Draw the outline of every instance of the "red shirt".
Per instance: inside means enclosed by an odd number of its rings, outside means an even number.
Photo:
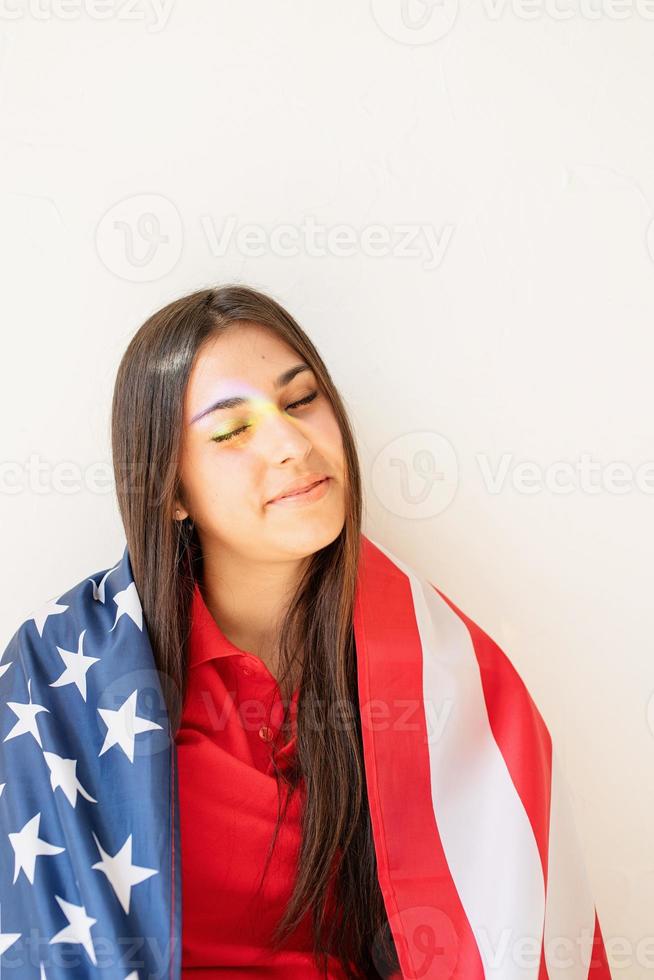
[[[227,640],[208,610],[196,582],[193,603],[188,665],[189,679],[180,728],[177,737],[182,873],[182,980],[234,977],[296,980],[323,977],[313,960],[310,913],[278,953],[271,950],[268,939],[288,903],[293,885],[300,842],[300,816],[304,785],[294,794],[281,827],[260,893],[256,893],[277,818],[277,787],[271,760],[271,739],[280,730],[284,707],[277,681],[259,658],[240,649]],[[276,761],[281,769],[291,760],[297,738],[294,733],[291,740],[277,750]],[[342,980],[346,976],[336,957],[329,957],[329,980]],[[296,718],[298,689],[291,699],[293,724]],[[282,783],[282,805],[287,787]]]

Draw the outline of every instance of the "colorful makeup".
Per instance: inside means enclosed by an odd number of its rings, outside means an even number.
[[[211,441],[220,442],[227,442],[237,438],[259,421],[262,416],[270,412],[275,412],[279,411],[274,403],[267,399],[256,397],[249,400],[254,407],[254,414],[243,420],[243,424],[235,428],[230,427],[233,423],[227,422],[216,430],[211,436]],[[307,396],[288,405],[284,411],[294,410],[302,408],[314,401],[318,394],[317,389]]]
[[[251,401],[262,401],[261,397],[249,385],[240,383],[241,388],[253,392],[252,398],[242,395],[237,395],[220,399],[212,403],[192,417],[189,423],[191,425],[208,415],[216,411],[237,407]],[[274,389],[280,389],[289,384],[299,374],[306,371],[311,372],[310,366],[302,362],[283,372],[273,383]]]

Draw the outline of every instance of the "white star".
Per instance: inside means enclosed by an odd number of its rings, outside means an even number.
[[[138,973],[138,971],[134,970],[124,979],[127,980],[139,980]]]
[[[44,965],[42,962],[40,965],[40,980],[47,980],[47,978]]]
[[[135,583],[131,582],[127,588],[115,594],[114,601],[118,607],[115,621],[113,626],[110,631],[114,629],[121,617],[126,613],[130,617],[140,630],[142,630],[142,610]]]
[[[78,790],[89,802],[98,803],[95,799],[88,793],[79,781],[76,774],[77,760],[64,758],[52,752],[44,751],[43,755],[50,770],[50,780],[53,793],[59,786],[73,807],[75,808]]]
[[[13,883],[15,883],[22,868],[30,883],[34,885],[34,877],[36,858],[41,855],[53,855],[63,852],[66,848],[53,845],[38,837],[41,816],[40,811],[25,824],[23,828],[18,832],[7,834],[15,853],[15,866]]]
[[[104,872],[119,900],[125,912],[129,913],[131,894],[132,887],[158,873],[157,869],[142,867],[132,864],[132,834],[128,836],[122,848],[113,856],[104,851],[97,837],[93,834],[94,840],[103,859],[91,867]]]
[[[46,603],[31,617],[34,621],[40,637],[42,637],[45,624],[48,617],[52,615],[58,615],[66,611],[70,607],[58,603],[55,597]]]
[[[1,783],[0,786],[0,796],[2,796],[2,793],[6,784],[7,783]]]
[[[22,934],[20,933],[13,934],[13,933],[0,933],[0,956],[12,945],[13,945]]]
[[[19,719],[11,730],[5,737],[3,741],[6,741],[24,734],[31,733],[42,749],[42,744],[37,722],[37,716],[40,711],[50,712],[46,707],[33,703],[31,699],[31,678],[28,682],[28,689],[29,703],[7,702],[7,705]]]
[[[93,664],[100,659],[83,655],[83,638],[87,630],[83,630],[79,636],[77,652],[64,650],[57,645],[57,650],[65,664],[65,669],[58,679],[49,685],[53,687],[64,686],[74,682],[86,702],[86,673]]]
[[[5,664],[0,664],[0,676],[1,678],[4,674],[15,661],[11,661]],[[0,654],[0,660],[5,655],[6,649]]]
[[[95,966],[96,959],[90,932],[90,927],[97,922],[97,919],[87,916],[85,907],[74,905],[55,894],[57,900],[69,923],[49,940],[50,944],[57,942],[78,943],[83,946]]]
[[[120,561],[117,565],[107,571],[98,585],[93,578],[89,579],[93,585],[93,599],[104,604],[105,600],[105,584],[107,579],[111,574],[115,570],[119,567]]]
[[[136,714],[137,690],[134,690],[118,710],[106,709],[97,709],[108,729],[99,756],[117,743],[123,750],[133,764],[135,736],[146,731],[157,729],[162,729],[162,726]]]
[[[14,934],[12,933],[2,933],[0,926],[0,956],[15,942],[23,934],[19,933]]]

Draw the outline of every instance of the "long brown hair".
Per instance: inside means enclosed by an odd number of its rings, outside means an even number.
[[[279,812],[268,861],[291,795],[302,783],[306,793],[302,814],[302,840],[293,894],[270,942],[278,948],[310,911],[316,962],[327,952],[338,957],[350,978],[386,976],[399,967],[379,885],[366,787],[358,696],[353,611],[361,533],[362,487],[355,441],[343,402],[314,344],[292,317],[276,300],[247,286],[237,284],[200,290],[170,303],[148,318],[131,340],[118,368],[112,404],[112,447],[117,495],[132,568],[163,689],[173,737],[178,731],[186,689],[191,600],[203,557],[192,519],[175,520],[174,499],[184,500],[179,478],[185,392],[193,363],[202,345],[232,325],[247,321],[267,327],[286,343],[312,368],[323,392],[330,401],[341,430],[345,460],[345,522],[338,539],[312,556],[283,620],[278,642],[281,686],[302,651],[295,765],[283,774],[276,769],[278,785],[284,780],[288,788],[284,813]],[[346,705],[349,723],[343,725],[342,708]],[[286,705],[282,729],[287,727],[289,711]],[[331,886],[336,906],[328,899]]]

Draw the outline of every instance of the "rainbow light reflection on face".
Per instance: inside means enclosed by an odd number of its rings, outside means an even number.
[[[267,414],[276,413],[283,414],[281,410],[270,400],[257,395],[247,400],[252,407],[252,414],[240,420],[241,424],[235,428],[230,428],[231,422],[226,423],[212,432],[211,441],[228,441],[237,434],[255,426]],[[318,392],[314,391],[307,396],[292,403],[287,407],[298,407],[311,403],[317,396]]]

